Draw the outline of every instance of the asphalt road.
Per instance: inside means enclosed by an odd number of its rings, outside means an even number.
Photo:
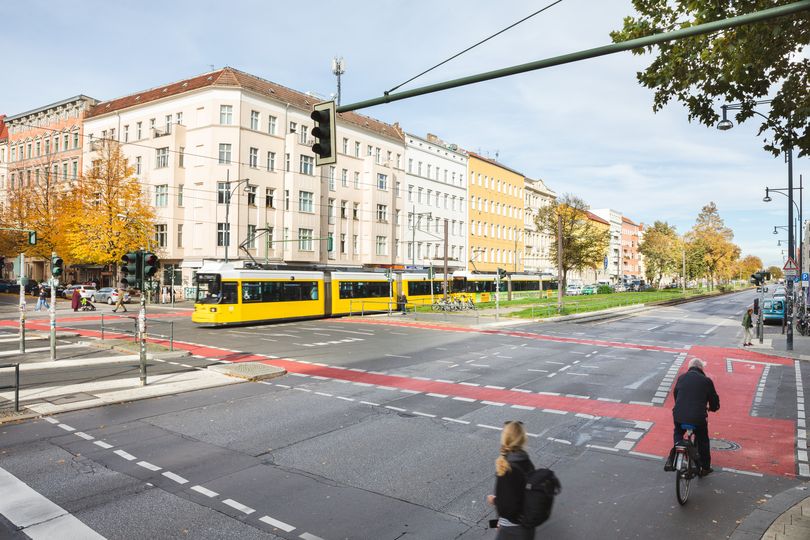
[[[805,422],[797,404],[798,378],[810,384],[810,365],[740,349],[742,311],[754,294],[744,293],[660,309],[619,320],[589,323],[526,324],[497,330],[441,329],[396,317],[361,321],[327,320],[227,329],[194,329],[186,312],[162,312],[162,320],[173,320],[176,340],[205,345],[194,350],[197,362],[257,359],[284,366],[290,373],[283,378],[81,411],[0,428],[0,468],[106,538],[136,538],[479,539],[495,537],[486,526],[493,513],[483,500],[492,491],[500,428],[505,420],[522,420],[530,434],[529,451],[536,465],[554,468],[563,486],[550,521],[540,529],[540,538],[723,538],[731,534],[742,519],[773,495],[798,484],[808,455],[796,446]],[[715,474],[694,483],[688,504],[681,508],[675,499],[673,473],[664,473],[662,457],[671,445],[671,385],[692,355],[705,359],[721,397],[721,412],[711,418]],[[98,329],[96,318],[72,321],[74,327]]]

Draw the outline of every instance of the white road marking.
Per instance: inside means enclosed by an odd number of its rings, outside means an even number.
[[[472,398],[456,396],[456,397],[451,398],[454,400],[468,402],[475,402],[476,400]]]
[[[62,508],[45,497],[11,474],[0,467],[0,492],[4,494],[0,499],[0,513],[29,537],[36,540],[50,538],[73,538],[85,540],[104,540],[104,537],[99,534]]]
[[[59,425],[58,423],[58,427],[66,431],[71,432],[75,431],[75,428],[72,427],[68,425],[60,423]]]
[[[267,524],[286,532],[290,532],[295,530],[295,527],[275,519],[268,516],[264,516],[258,519]]]
[[[255,510],[234,500],[230,499],[224,499],[223,503],[248,515],[252,514]]]
[[[586,444],[586,447],[595,449],[611,451],[612,452],[617,452],[620,451],[616,448],[608,447],[597,445]]]
[[[386,405],[385,408],[400,412],[404,412],[407,410],[405,409],[388,405]]]
[[[722,470],[726,472],[730,472],[732,473],[752,476],[759,477],[763,477],[763,474],[754,472],[744,471],[736,469],[723,467]]]
[[[303,533],[298,537],[304,540],[325,540],[322,538],[314,535],[307,532]]]
[[[647,331],[652,331],[662,327],[664,325],[658,325],[647,329]]]
[[[543,372],[547,373],[548,371],[549,370],[537,369],[528,369],[529,372]]]
[[[442,419],[448,421],[463,424],[467,425],[471,422],[447,417],[442,417]]]
[[[566,440],[562,439],[552,438],[554,437],[548,437],[547,440],[554,442],[570,445],[572,444],[571,441]]]
[[[498,427],[485,424],[476,424],[476,426],[488,429],[496,430],[500,431],[498,430],[502,429]]]
[[[443,398],[447,398],[448,396],[448,395],[436,393],[426,393],[425,395],[432,397]]]
[[[189,489],[202,494],[210,498],[217,497],[219,494],[215,492],[201,486],[197,485],[194,486]]]
[[[409,359],[412,357],[410,356],[402,355],[390,354],[385,354],[384,356],[389,357],[400,358]]]
[[[364,401],[360,401],[361,404],[364,404],[372,406],[379,406],[379,404],[374,402]]]
[[[188,484],[188,480],[187,480],[178,474],[174,474],[174,473],[170,471],[167,471],[161,474],[170,480],[173,480],[179,484]]]
[[[484,400],[481,400],[481,403],[487,405],[502,407],[506,404],[501,402],[496,402]]]
[[[158,471],[162,469],[163,468],[145,461],[140,461],[136,464],[138,465],[149,470],[154,471]]]
[[[136,459],[135,456],[132,455],[124,451],[119,449],[120,450],[115,450],[114,453],[125,459],[129,461],[132,461]]]
[[[629,451],[628,453],[632,455],[650,458],[658,460],[664,459],[661,456],[633,451]]]
[[[511,405],[511,408],[526,410],[534,410],[535,408],[536,407],[521,405]]]
[[[59,424],[60,422],[54,418],[50,417],[45,417],[44,420],[52,424]]]
[[[80,431],[78,431],[74,433],[74,434],[85,440],[93,440],[96,438],[92,436]]]
[[[103,441],[94,441],[94,444],[100,447],[105,449],[109,449],[113,447],[113,445],[111,445]]]
[[[553,409],[551,409],[545,408],[541,411],[544,412],[553,414],[564,415],[568,414],[568,411]]]
[[[436,415],[427,413],[423,413],[418,411],[412,411],[412,413],[416,415],[421,416],[432,418],[436,418]]]

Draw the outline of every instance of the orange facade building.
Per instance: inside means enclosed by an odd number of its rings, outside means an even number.
[[[622,260],[623,273],[629,279],[635,280],[644,278],[643,266],[639,249],[639,244],[642,236],[643,226],[635,223],[623,215],[622,220],[622,233],[621,237],[623,262]]]

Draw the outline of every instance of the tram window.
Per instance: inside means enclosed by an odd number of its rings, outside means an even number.
[[[339,299],[366,298],[377,298],[389,296],[389,286],[388,282],[355,282],[341,281],[339,284]]]
[[[271,302],[303,301],[314,300],[318,299],[318,282],[250,282],[246,281],[242,283],[243,292],[242,297],[244,303]]]
[[[221,297],[220,304],[237,304],[238,300],[237,283],[233,282],[223,282],[221,288]]]

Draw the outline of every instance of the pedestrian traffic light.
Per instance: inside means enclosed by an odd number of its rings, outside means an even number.
[[[435,276],[435,271],[432,266],[428,270],[428,277],[429,279],[433,279]]]
[[[140,262],[139,252],[130,252],[121,257],[122,264],[120,268],[122,276],[122,283],[129,285],[133,285],[138,282]]]
[[[148,278],[154,275],[158,271],[159,261],[158,257],[153,253],[149,252],[145,252],[143,255],[143,274],[144,278]]]
[[[37,241],[37,235],[36,231],[28,231],[28,244],[31,245],[36,245]]]
[[[332,164],[336,163],[337,152],[336,149],[336,110],[334,101],[329,101],[315,104],[311,117],[316,123],[312,131],[312,135],[317,139],[311,148],[316,155],[315,162],[316,166]]]
[[[52,276],[56,278],[62,275],[63,271],[63,259],[57,255],[54,254],[52,257]]]
[[[507,277],[507,272],[506,270],[502,268],[498,268],[497,271],[497,273],[500,279],[506,279]]]

